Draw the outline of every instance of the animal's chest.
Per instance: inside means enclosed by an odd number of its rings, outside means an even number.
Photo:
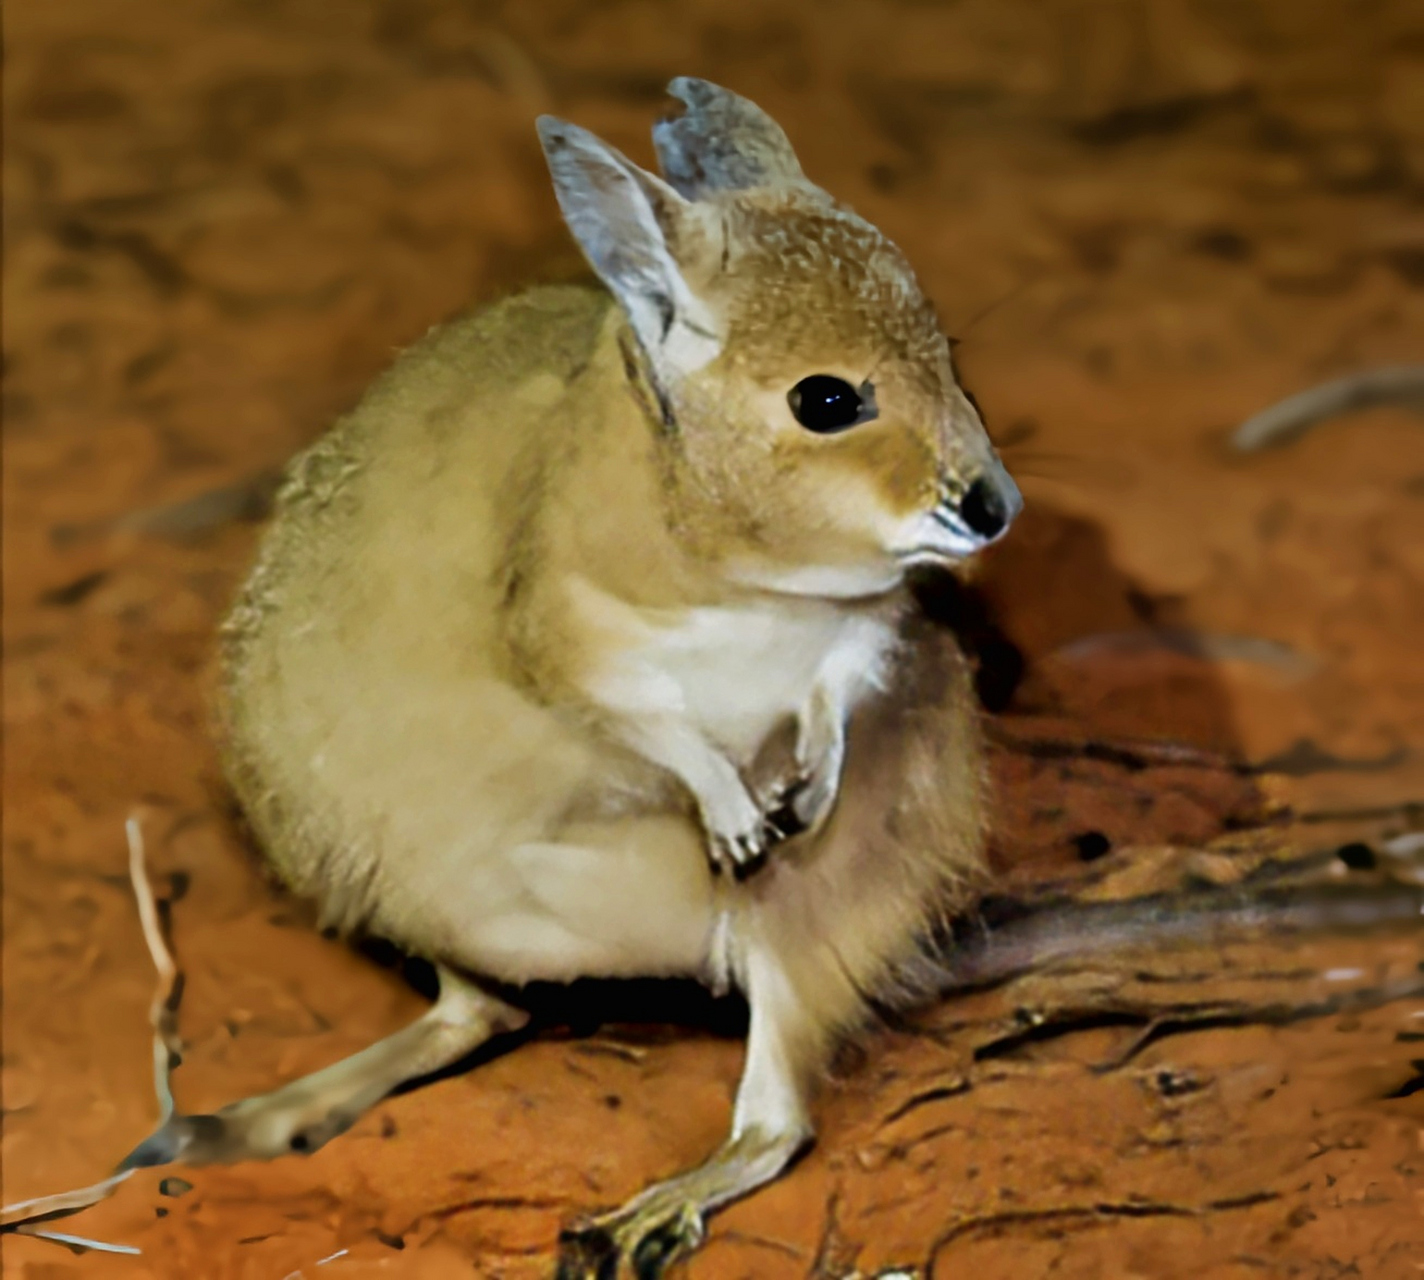
[[[802,713],[816,688],[845,714],[880,680],[895,633],[891,621],[875,613],[850,611],[821,601],[782,601],[654,612],[637,610],[603,596],[597,604],[608,641],[594,672],[594,690],[604,704],[631,714],[670,714],[685,719],[739,761],[748,762],[785,717]]]

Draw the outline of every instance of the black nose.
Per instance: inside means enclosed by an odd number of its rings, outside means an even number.
[[[970,529],[986,538],[993,538],[1002,532],[1008,523],[1008,511],[1003,497],[989,481],[981,477],[970,486],[960,504],[960,514]]]

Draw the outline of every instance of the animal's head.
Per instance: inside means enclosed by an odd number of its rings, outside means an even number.
[[[1022,504],[1018,490],[993,451],[975,407],[957,383],[946,339],[905,258],[883,235],[806,179],[782,129],[753,103],[705,81],[679,77],[669,87],[686,111],[656,124],[652,133],[664,178],[649,174],[584,129],[544,116],[538,126],[564,217],[593,267],[620,304],[631,334],[630,355],[659,420],[659,455],[668,480],[669,518],[736,577],[780,590],[849,597],[884,590],[913,563],[961,561],[1001,535]]]

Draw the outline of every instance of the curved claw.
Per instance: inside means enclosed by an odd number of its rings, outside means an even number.
[[[744,882],[764,867],[767,860],[767,852],[763,851],[754,857],[735,864],[732,869],[733,878],[739,883]]]
[[[720,873],[725,871],[740,879],[746,874],[748,869],[760,864],[764,859],[772,841],[764,822],[755,831],[726,835],[713,834],[710,838],[709,854],[714,867]]]
[[[755,830],[731,836],[712,836],[710,857],[717,872],[729,871],[739,881],[745,880],[765,865],[769,853],[777,846],[819,826],[835,797],[810,777],[799,777],[779,785],[766,794]]]
[[[559,1261],[554,1276],[556,1280],[660,1280],[672,1264],[698,1247],[705,1236],[702,1215],[696,1203],[687,1202],[668,1212],[626,1210],[570,1228],[561,1233]]]
[[[711,843],[711,858],[714,869],[719,873],[728,872],[740,883],[765,865],[769,852],[777,845],[797,833],[799,828],[795,814],[778,801],[778,807],[772,812],[762,815],[758,828],[755,832],[722,839],[714,838]]]
[[[813,824],[803,813],[804,798],[809,788],[808,779],[798,779],[778,789],[770,799],[765,820],[766,826],[775,833],[778,841],[790,839],[810,829]]]
[[[560,1254],[553,1280],[616,1280],[619,1257],[617,1245],[608,1233],[600,1228],[576,1228],[562,1231],[559,1241]]]

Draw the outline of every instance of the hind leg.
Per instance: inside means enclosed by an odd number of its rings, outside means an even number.
[[[812,1137],[807,1087],[819,1064],[825,1037],[798,1015],[797,1001],[779,970],[769,963],[751,968],[748,984],[751,1018],[746,1061],[737,1096],[731,1133],[720,1149],[703,1164],[646,1189],[622,1207],[564,1231],[556,1280],[608,1280],[630,1276],[638,1280],[657,1280],[674,1261],[697,1247],[704,1237],[704,1215],[775,1179]]]
[[[358,1053],[274,1091],[232,1103],[213,1115],[175,1116],[131,1153],[119,1169],[179,1161],[194,1165],[271,1158],[293,1152],[310,1153],[341,1132],[398,1085],[448,1066],[499,1032],[518,1030],[529,1017],[441,966],[439,998],[427,1012],[410,1025]]]

